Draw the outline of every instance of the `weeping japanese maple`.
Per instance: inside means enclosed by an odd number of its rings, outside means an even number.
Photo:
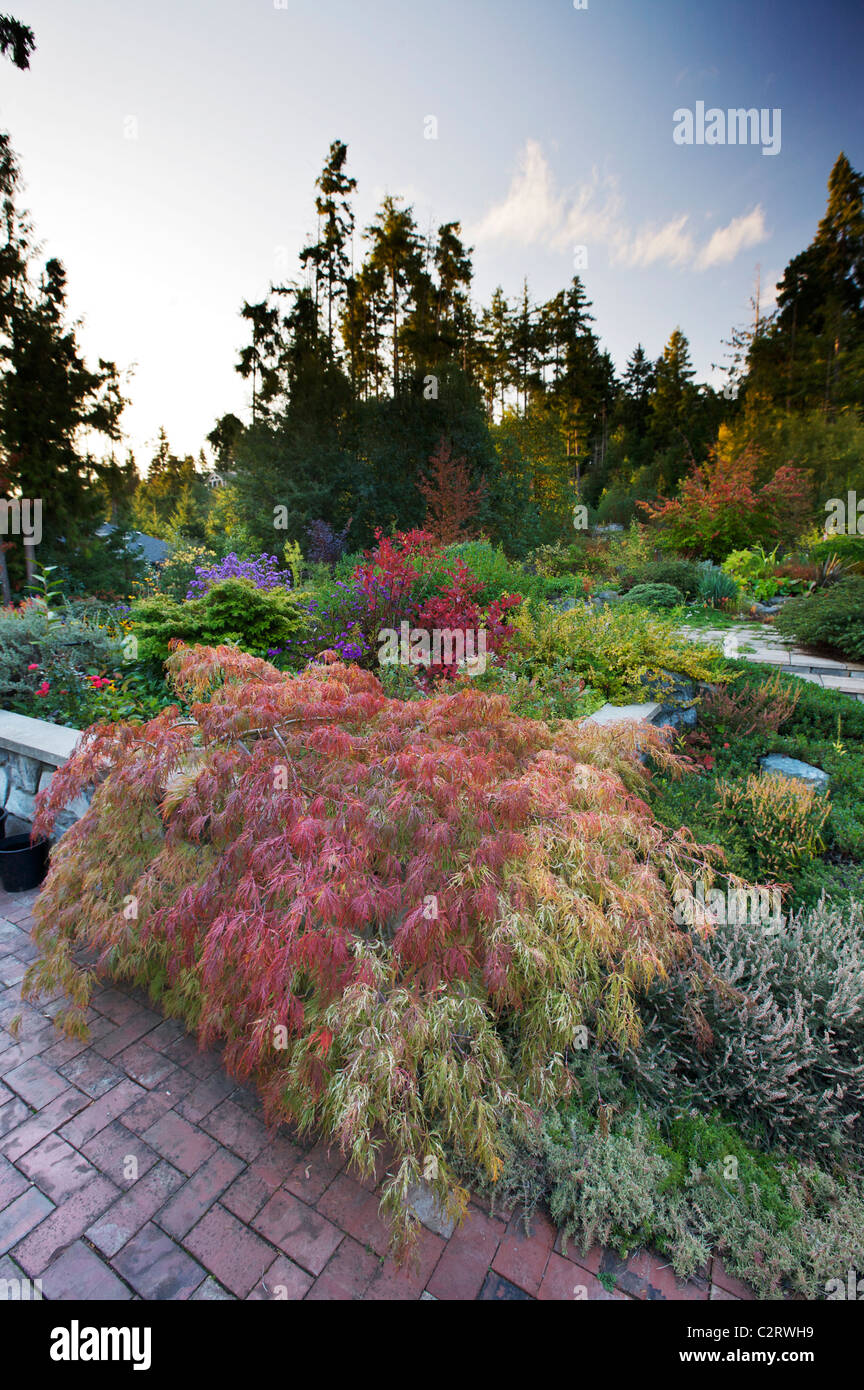
[[[46,833],[66,800],[93,785],[91,809],[59,842],[36,909],[39,956],[27,974],[28,994],[65,989],[70,1000],[61,1020],[70,1032],[86,1035],[85,1013],[96,969],[142,984],[206,1044],[223,1039],[228,1070],[259,1085],[269,1116],[322,1132],[368,1174],[383,1143],[394,1152],[382,1199],[404,1233],[409,1189],[424,1177],[454,1214],[466,1200],[451,1174],[453,1153],[498,1176],[503,1124],[523,1129],[570,1088],[569,1054],[586,1036],[635,1046],[639,1036],[638,993],[686,953],[688,937],[673,921],[672,895],[711,871],[687,834],[659,826],[639,792],[647,776],[640,750],[672,770],[678,761],[655,729],[564,722],[555,728],[513,715],[505,698],[470,689],[407,703],[386,698],[375,676],[354,666],[320,665],[292,677],[230,648],[180,648],[167,663],[175,688],[191,705],[191,717],[172,707],[147,724],[94,726],[40,799],[36,829]]]

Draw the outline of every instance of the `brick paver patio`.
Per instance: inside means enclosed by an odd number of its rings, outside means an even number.
[[[527,1236],[518,1213],[505,1220],[472,1203],[467,1221],[450,1236],[424,1226],[413,1262],[401,1269],[387,1256],[388,1233],[378,1214],[376,1183],[356,1180],[338,1153],[298,1139],[286,1126],[275,1133],[264,1125],[255,1095],[226,1076],[218,1052],[201,1052],[177,1023],[163,1019],[138,992],[109,984],[93,996],[90,1043],[67,1040],[52,1025],[60,1000],[35,1006],[20,1003],[20,980],[35,951],[29,935],[34,894],[0,895],[0,1279],[40,1279],[46,1299],[322,1299],[343,1300],[658,1299],[748,1299],[749,1291],[725,1273],[720,1259],[683,1287],[659,1258],[643,1251],[625,1262],[610,1251],[566,1252],[551,1221],[539,1215]],[[7,1029],[19,1011],[23,1021],[15,1039]]]

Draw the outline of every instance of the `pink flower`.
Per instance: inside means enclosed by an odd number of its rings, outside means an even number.
[[[38,665],[37,663],[33,663],[27,666],[28,671],[34,671],[39,669]]]

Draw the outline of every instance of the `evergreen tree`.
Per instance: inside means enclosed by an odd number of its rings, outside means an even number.
[[[26,70],[30,67],[29,60],[35,48],[35,37],[30,27],[9,16],[0,16],[0,54],[10,57],[15,66],[22,70]]]
[[[394,392],[398,389],[400,377],[400,329],[405,314],[411,302],[411,298],[424,271],[422,246],[411,209],[399,207],[396,199],[388,195],[366,236],[370,244],[369,267],[381,273],[384,299],[390,324],[391,350],[391,379]]]
[[[319,219],[319,230],[315,243],[303,249],[300,255],[301,264],[313,266],[315,275],[315,303],[318,308],[318,286],[321,281],[325,287],[327,336],[330,355],[334,353],[334,327],[338,302],[346,296],[350,267],[350,260],[347,250],[354,227],[354,219],[348,197],[356,188],[356,180],[346,175],[347,145],[337,140],[331,144],[327,161],[317,183],[316,211]]]

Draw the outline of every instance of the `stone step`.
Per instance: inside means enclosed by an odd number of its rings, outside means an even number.
[[[652,722],[663,707],[660,702],[647,702],[647,703],[618,706],[607,704],[590,716],[591,721],[606,726],[628,721],[641,722]]]

